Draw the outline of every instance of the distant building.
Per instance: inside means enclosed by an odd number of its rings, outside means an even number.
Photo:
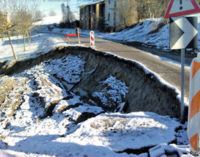
[[[117,31],[129,26],[130,26],[138,22],[137,13],[136,9],[137,11],[136,5],[137,7],[135,0],[105,0],[105,23],[107,24],[107,28],[113,30],[113,31]]]
[[[137,7],[135,0],[102,0],[102,1],[95,3],[83,6],[80,7],[80,15],[81,27],[84,29],[102,29],[110,31],[117,31],[129,26],[133,25],[134,23],[138,22],[136,5]]]
[[[105,4],[104,1],[100,1],[100,2],[95,3],[83,6],[80,7],[80,22],[81,28],[86,29],[99,29],[100,26],[98,25],[103,21],[104,21]]]

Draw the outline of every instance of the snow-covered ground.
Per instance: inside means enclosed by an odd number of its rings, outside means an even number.
[[[26,51],[24,51],[24,48],[22,36],[21,38],[20,36],[18,40],[17,37],[12,37],[12,41],[13,43],[14,49],[18,57],[30,57],[33,55],[34,55],[47,52],[56,47],[60,45],[64,45],[66,43],[60,38],[58,38],[58,35],[54,35],[53,33],[52,35],[40,33],[38,34],[33,34],[31,40],[31,45],[27,45],[29,44],[27,43]],[[9,42],[7,38],[6,37],[4,42],[0,41],[1,46],[0,47],[0,60],[13,59],[13,56]]]
[[[59,24],[62,20],[62,15],[58,15],[60,14],[53,16],[47,16],[43,17],[43,19],[42,20],[35,23],[33,24],[36,25],[44,25],[55,24]]]
[[[157,25],[163,21],[163,19],[147,19],[133,27],[133,28],[126,29],[120,32],[106,34],[104,35],[99,35],[102,37],[106,39],[114,40],[118,40],[126,42],[140,42],[146,44],[153,45],[159,48],[168,49],[169,49],[169,26],[168,24],[161,28],[158,32],[154,33],[151,33],[155,28]]]
[[[157,27],[159,28],[159,25],[163,23],[164,19],[162,18],[158,19],[154,19],[150,18],[152,19],[147,19],[139,23],[133,27],[131,28],[126,29],[120,32],[103,34],[98,34],[98,36],[103,38],[106,39],[113,40],[117,40],[127,42],[136,42],[143,43],[149,45],[151,45],[164,50],[169,50],[169,45],[170,43],[169,38],[170,40],[169,28],[169,24],[167,24],[165,25],[156,31],[154,33],[154,29],[155,31]],[[198,20],[198,29],[200,32],[200,17]],[[200,39],[199,37],[198,43],[198,47],[200,47]],[[199,36],[200,38],[200,33]]]
[[[31,40],[31,44],[28,44],[28,39],[26,39],[26,51],[24,51],[24,44],[22,36],[16,37],[18,36],[13,36],[11,37],[14,49],[19,59],[34,57],[45,53],[57,47],[62,46],[68,46],[72,44],[65,39],[64,34],[70,34],[74,33],[74,29],[60,29],[56,28],[52,29],[53,25],[53,24],[57,24],[61,22],[62,16],[52,16],[48,17],[48,16],[41,21],[35,23],[35,27],[33,33],[32,31]],[[8,38],[4,38],[2,41],[0,38],[0,62],[6,60],[12,60],[14,59],[11,47],[10,46]]]
[[[187,124],[183,125],[175,119],[147,112],[136,112],[127,114],[107,112],[104,107],[106,106],[110,107],[112,102],[118,111],[123,103],[129,88],[126,83],[111,76],[99,83],[105,85],[104,90],[93,92],[93,97],[99,98],[103,105],[99,106],[91,101],[87,101],[76,93],[71,92],[71,89],[79,82],[84,71],[85,60],[78,56],[69,55],[59,59],[51,59],[13,76],[5,76],[0,78],[0,126],[0,156],[6,155],[6,153],[21,156],[72,156],[76,157],[81,156],[85,157],[118,156],[133,156],[148,157],[148,148],[152,157],[156,154],[175,153],[184,156],[190,156],[186,128]],[[45,53],[54,48],[60,46],[68,46],[62,34],[73,32],[73,29],[60,29],[56,28],[51,31],[47,26],[41,26],[38,30],[33,32],[32,37],[32,44],[27,46],[27,50],[24,54],[22,37],[12,37],[13,43],[18,56],[31,57]],[[159,47],[167,48],[169,42],[167,38],[168,30],[167,24],[155,34],[149,34],[150,30],[160,20],[147,20],[131,29],[128,29],[118,33],[97,33],[98,36],[109,39],[117,39],[127,41],[135,41],[151,43]],[[4,60],[13,56],[7,38],[4,42],[0,41],[0,58]],[[45,25],[50,23],[48,19],[40,24]],[[89,34],[87,30],[82,33]]]
[[[120,105],[123,101],[123,97],[126,97],[128,89],[125,83],[110,75],[105,81],[99,83],[106,86],[102,91],[98,91],[93,94],[105,103],[101,107],[92,102],[88,102],[80,96],[70,91],[76,83],[80,82],[81,76],[84,71],[84,67],[85,61],[79,56],[69,55],[58,59],[50,59],[20,73],[10,76],[5,76],[0,79],[1,92],[5,88],[9,89],[2,96],[4,100],[1,103],[1,110],[0,133],[3,142],[0,143],[0,148],[5,152],[12,154],[23,153],[22,156],[35,156],[46,155],[51,156],[55,155],[59,156],[100,156],[137,156],[148,157],[147,150],[142,153],[141,149],[150,148],[165,143],[165,146],[160,151],[166,151],[165,147],[169,149],[168,151],[174,151],[180,154],[184,153],[189,154],[188,149],[179,149],[177,145],[167,145],[176,140],[180,144],[188,144],[185,127],[181,125],[178,121],[167,116],[161,116],[154,113],[144,112],[135,112],[127,114],[123,113],[109,113],[103,107],[106,105],[110,106],[108,98],[112,99],[112,103]],[[7,87],[12,86],[12,88]]]

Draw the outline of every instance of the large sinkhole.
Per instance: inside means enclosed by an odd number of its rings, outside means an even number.
[[[81,100],[93,105],[98,106],[104,109],[104,111],[119,112],[123,112],[127,113],[135,111],[143,111],[154,112],[161,115],[167,115],[178,118],[180,114],[180,103],[177,97],[176,91],[164,84],[153,74],[134,61],[127,60],[110,54],[83,47],[62,47],[51,51],[48,53],[38,57],[17,62],[11,65],[7,63],[1,63],[0,74],[12,76],[21,74],[25,77],[24,82],[26,82],[29,78],[28,83],[31,84],[31,88],[37,93],[33,93],[33,101],[39,101],[41,105],[46,107],[50,116],[54,112],[58,112],[62,110],[66,110],[69,106],[65,105],[62,101],[74,96],[75,94]],[[79,106],[81,102],[76,102],[73,106]],[[46,116],[38,113],[39,118]]]

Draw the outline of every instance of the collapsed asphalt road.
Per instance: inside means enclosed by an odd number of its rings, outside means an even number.
[[[159,51],[163,51],[161,50],[153,50],[157,52],[156,55],[152,55],[151,52],[151,48],[143,50],[117,42],[107,40],[99,38],[96,38],[96,49],[101,51],[105,51],[124,58],[139,62],[140,63],[144,65],[150,70],[156,73],[157,74],[164,80],[176,88],[180,91],[181,89],[181,69],[179,65],[171,63],[166,59],[167,55],[166,53],[165,57],[159,56]],[[188,100],[189,96],[189,68],[185,68],[185,96]],[[89,46],[89,40],[88,36],[84,35],[81,38],[81,44],[83,44],[87,46]],[[178,62],[177,61],[178,56],[176,55],[169,54],[172,62],[174,57],[174,62]],[[77,44],[77,38],[71,38],[70,41],[71,44]],[[190,57],[191,58],[187,59],[187,64],[188,62],[188,65],[192,58]],[[167,53],[172,53],[170,52],[164,52]]]
[[[85,71],[81,76],[80,81],[77,82],[75,86],[68,87],[72,85],[67,85],[67,90],[73,90],[76,94],[76,90],[80,94],[88,99],[92,99],[99,104],[104,107],[104,102],[100,101],[98,97],[100,96],[109,97],[111,96],[106,104],[110,104],[110,107],[106,106],[106,110],[112,111],[116,111],[117,105],[124,106],[120,109],[126,112],[143,111],[153,112],[157,113],[161,115],[170,115],[168,116],[179,118],[180,112],[180,102],[178,99],[178,94],[175,89],[170,87],[165,84],[157,77],[138,63],[133,61],[120,58],[111,54],[105,53],[100,51],[96,51],[89,48],[80,47],[74,46],[76,47],[61,47],[57,49],[53,50],[46,54],[30,59],[19,61],[12,65],[5,65],[0,69],[0,73],[11,75],[17,73],[40,63],[50,58],[56,58],[68,54],[72,54],[80,56],[84,59],[85,63],[84,67]],[[123,82],[127,85],[129,89],[123,90],[120,97],[123,101],[118,100],[119,95],[118,94],[112,97],[112,94],[106,91],[111,89],[107,86],[100,83],[110,77],[115,77]],[[115,89],[116,88],[120,88],[124,85],[121,84],[120,87],[116,87],[118,85],[115,85]],[[113,98],[117,102],[113,104]],[[69,70],[71,68],[66,68]],[[98,92],[95,94],[93,93]]]

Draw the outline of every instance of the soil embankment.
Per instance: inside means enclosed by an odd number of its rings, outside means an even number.
[[[170,88],[159,81],[153,74],[148,72],[142,67],[133,61],[129,61],[103,52],[93,50],[89,48],[79,47],[69,47],[65,48],[58,48],[53,50],[48,53],[33,59],[29,59],[17,62],[11,65],[5,63],[1,64],[0,70],[0,74],[12,75],[12,74],[20,72],[24,70],[42,62],[50,58],[58,58],[62,57],[67,54],[78,55],[85,60],[85,72],[82,74],[81,81],[74,86],[72,90],[78,92],[86,98],[96,102],[97,104],[101,105],[101,102],[94,98],[92,95],[95,91],[99,91],[104,88],[104,85],[100,83],[105,80],[110,76],[113,76],[122,81],[125,82],[128,87],[128,93],[126,94],[124,108],[123,107],[124,112],[143,111],[155,112],[161,115],[169,115],[172,117],[179,117],[180,113],[180,103],[177,98],[177,94],[174,89]]]

